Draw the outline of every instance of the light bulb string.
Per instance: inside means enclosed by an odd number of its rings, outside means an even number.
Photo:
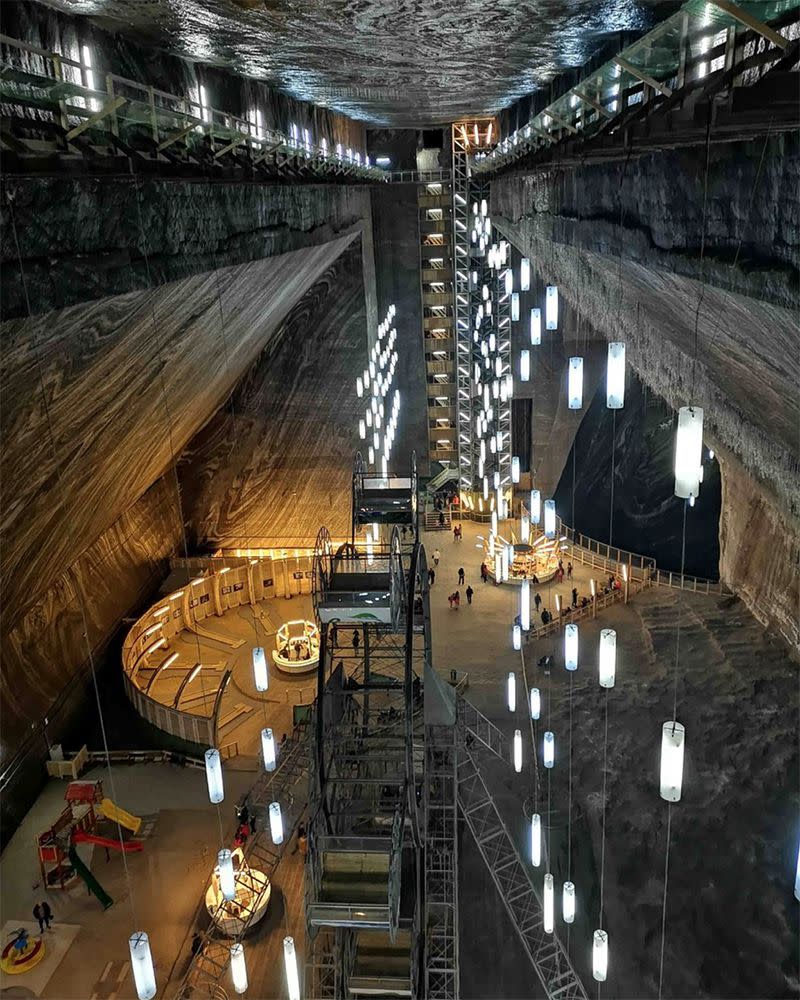
[[[188,578],[189,574],[188,559],[188,545],[180,484],[177,468],[177,461],[174,443],[174,429],[166,391],[164,372],[165,364],[162,363],[159,373],[162,400],[167,420],[168,432],[171,460],[176,489],[176,500]],[[155,297],[152,293],[152,278],[149,262],[149,257],[144,230],[139,179],[138,175],[133,175],[141,247],[145,268],[147,286],[151,293],[148,297],[150,302],[153,331],[157,335],[157,319],[155,309]],[[199,638],[199,633],[194,632],[198,660],[200,688],[204,710],[208,713],[208,705]],[[220,804],[215,802],[217,816],[221,848],[225,847],[225,842]],[[163,362],[166,339],[166,334],[162,341],[160,353]],[[213,721],[212,716],[206,716],[208,720]],[[191,603],[191,589],[189,593]]]
[[[79,572],[73,565],[66,572],[72,577],[77,605],[81,615],[82,635],[85,641],[98,714],[108,780],[114,801],[119,801],[111,763],[105,723],[100,696],[93,651],[89,635],[88,618],[84,594]],[[57,481],[60,488],[64,490],[63,464],[58,460],[51,413],[46,390],[40,345],[37,337],[33,336],[31,340],[36,364],[46,421],[49,442]],[[33,315],[27,286],[27,282],[17,230],[13,199],[6,190],[6,200],[9,207],[10,218],[28,319],[32,320]],[[122,826],[117,818],[115,822],[127,887],[133,930],[138,927],[133,887],[127,862]]]
[[[613,521],[614,505],[615,483],[615,464],[616,442],[616,417],[617,409],[612,409],[612,440],[611,463],[610,490],[609,529],[609,558],[610,556],[610,549],[613,543]]]

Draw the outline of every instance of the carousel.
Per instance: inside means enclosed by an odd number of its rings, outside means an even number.
[[[227,937],[237,937],[247,928],[249,929],[261,920],[266,912],[271,895],[271,885],[264,872],[248,867],[241,848],[236,848],[232,853],[235,884],[235,898],[227,901],[221,892],[219,867],[215,866],[205,898],[206,908],[216,928]]]
[[[520,583],[524,580],[530,581],[536,585],[546,583],[554,577],[558,568],[559,554],[558,541],[542,535],[525,543],[515,540],[510,543],[499,537],[495,539],[490,536],[484,543],[484,560],[489,571],[489,576],[499,582]]]
[[[316,625],[306,620],[294,620],[282,624],[276,633],[275,646],[272,656],[275,666],[283,672],[293,674],[315,671],[319,660],[319,631]]]

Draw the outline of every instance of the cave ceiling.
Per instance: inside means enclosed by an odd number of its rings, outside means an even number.
[[[657,0],[447,0],[151,0],[45,0],[48,6],[74,14],[90,16],[98,26],[198,62],[215,64],[270,83],[294,97],[321,105],[377,126],[422,127],[449,122],[465,115],[496,113],[516,99],[544,87],[562,70],[583,65],[609,35],[622,30],[642,32],[677,8],[678,4]]]

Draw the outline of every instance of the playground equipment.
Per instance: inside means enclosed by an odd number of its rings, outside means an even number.
[[[219,867],[215,866],[210,884],[206,892],[205,904],[215,926],[227,937],[237,937],[260,921],[265,914],[271,897],[271,885],[265,873],[249,866],[245,860],[243,850],[238,847],[232,851],[235,885],[235,899],[228,901],[224,899],[220,886]]]
[[[272,654],[273,661],[280,670],[287,673],[305,673],[316,670],[319,659],[319,630],[312,622],[301,620],[294,620],[282,624],[278,629],[275,640],[275,649]]]
[[[46,950],[43,938],[40,936],[32,938],[29,930],[23,926],[13,931],[0,956],[0,968],[5,974],[16,975],[27,972],[36,965],[44,958]]]
[[[141,819],[121,810],[109,799],[103,796],[102,781],[70,781],[65,794],[66,806],[54,824],[37,836],[37,848],[43,883],[47,889],[67,889],[79,878],[106,909],[114,902],[78,855],[75,844],[88,843],[110,850],[120,850],[127,853],[140,851],[144,848],[141,842],[129,835],[139,831]],[[120,836],[123,827],[128,831]]]

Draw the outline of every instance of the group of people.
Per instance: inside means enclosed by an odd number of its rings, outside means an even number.
[[[448,600],[450,609],[458,609],[460,606],[460,591],[458,589],[448,596]],[[474,591],[469,584],[466,588],[465,595],[466,596],[468,605],[471,605]],[[463,571],[460,571],[460,583],[463,584]]]
[[[453,527],[453,537],[454,542],[462,542],[462,525],[458,524]]]
[[[557,583],[563,583],[565,575],[565,569],[563,563],[563,559],[559,559],[558,566],[555,576]],[[573,573],[573,567],[572,563],[568,561],[566,571],[566,575],[567,579],[572,579]],[[538,583],[538,581],[534,579],[534,583]]]
[[[286,660],[309,660],[311,657],[310,643],[297,640],[290,644],[286,643],[280,650],[280,656]]]

